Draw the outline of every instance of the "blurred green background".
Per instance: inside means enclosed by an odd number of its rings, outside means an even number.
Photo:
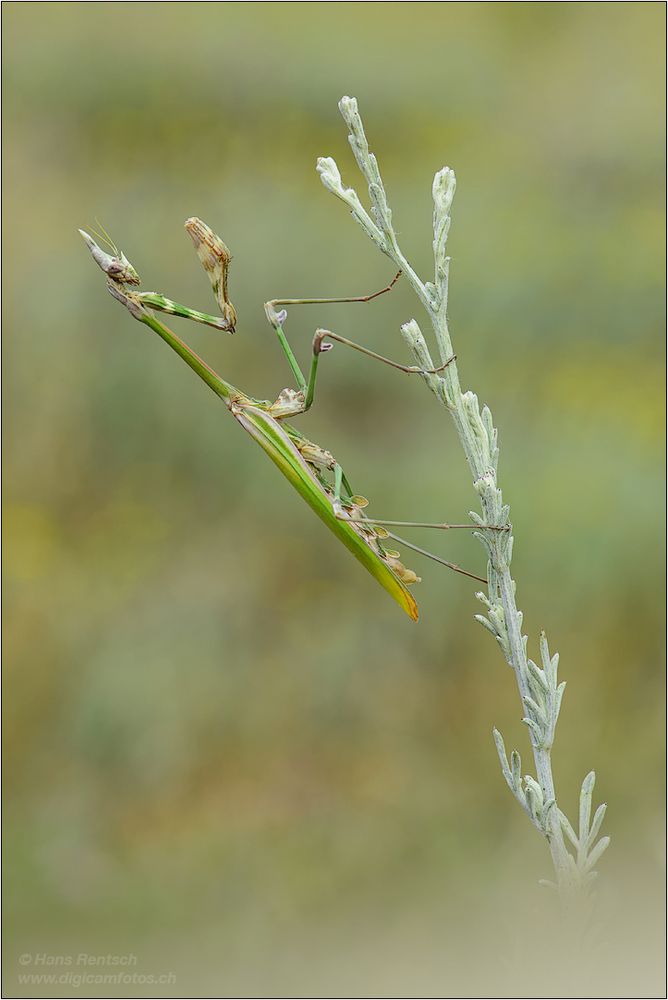
[[[342,94],[356,95],[386,183],[404,250],[422,275],[430,272],[431,176],[447,162],[459,175],[451,233],[451,323],[463,383],[490,405],[500,433],[500,480],[516,526],[515,574],[533,656],[545,627],[568,684],[554,757],[560,800],[574,818],[579,782],[594,767],[614,844],[601,863],[600,913],[607,918],[589,980],[561,983],[576,994],[660,995],[663,790],[663,3],[4,4],[4,12],[5,206],[5,884],[7,996],[77,996],[73,984],[21,985],[18,974],[40,971],[35,954],[135,954],[138,974],[174,974],[164,986],[90,985],[82,995],[480,995],[553,995],[544,984],[521,986],[554,902],[534,884],[550,873],[549,856],[502,782],[491,737],[493,725],[530,757],[514,681],[491,637],[474,623],[474,585],[415,556],[422,621],[414,626],[317,520],[194,375],[111,299],[76,230],[102,220],[151,288],[211,312],[215,303],[181,224],[193,213],[207,220],[232,247],[231,293],[240,317],[235,338],[176,320],[171,324],[221,372],[253,395],[272,398],[291,378],[261,308],[271,296],[361,294],[385,285],[394,271],[316,179],[316,156],[335,155],[347,183],[362,191],[336,105]],[[462,521],[476,500],[453,427],[422,385],[339,348],[323,363],[318,404],[298,425],[337,456],[379,516]],[[293,310],[288,331],[302,360],[319,324],[407,361],[398,330],[420,308],[401,281],[392,294],[370,305]],[[483,570],[482,550],[470,536],[427,538],[414,539],[476,571]]]

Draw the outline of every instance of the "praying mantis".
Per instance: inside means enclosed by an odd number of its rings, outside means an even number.
[[[319,358],[337,342],[407,374],[434,375],[444,370],[455,358],[433,369],[402,365],[328,330],[318,329],[313,339],[309,375],[305,377],[283,331],[289,305],[368,302],[391,290],[401,272],[386,287],[371,295],[345,298],[277,299],[265,303],[265,312],[296,381],[298,389],[284,388],[274,402],[251,398],[215,372],[153,313],[160,312],[181,317],[233,334],[238,316],[228,294],[228,273],[231,255],[225,243],[200,218],[188,218],[184,227],[191,238],[200,261],[207,274],[220,312],[218,316],[190,309],[158,293],[136,291],[141,282],[137,271],[104,231],[94,234],[108,247],[109,253],[84,230],[79,230],[94,260],[106,275],[108,290],[130,312],[131,316],[157,333],[226,405],[233,418],[255,440],[320,519],[396,601],[414,622],[418,620],[418,606],[408,587],[421,579],[401,562],[400,553],[384,545],[388,537],[464,575],[486,583],[484,579],[409,542],[388,530],[389,526],[427,527],[445,530],[455,528],[480,530],[481,525],[374,520],[364,511],[369,501],[353,491],[343,469],[330,452],[309,440],[287,420],[308,411],[313,403]],[[482,525],[490,530],[508,530],[508,526]]]

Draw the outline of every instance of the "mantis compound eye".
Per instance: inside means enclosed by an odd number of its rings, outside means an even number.
[[[141,283],[138,275],[134,268],[125,258],[113,259],[107,271],[109,277],[124,284],[138,285]]]

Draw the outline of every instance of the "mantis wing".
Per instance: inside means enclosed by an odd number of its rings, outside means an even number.
[[[337,518],[331,500],[279,423],[267,413],[253,407],[230,404],[231,412],[244,429],[254,438],[316,514],[414,621],[418,621],[418,605],[403,581],[392,568],[392,563],[400,567],[399,563],[372,545],[375,535],[371,526],[367,529],[346,519],[345,511]]]

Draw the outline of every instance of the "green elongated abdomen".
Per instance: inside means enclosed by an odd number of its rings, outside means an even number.
[[[338,519],[333,511],[331,501],[288,436],[277,421],[267,413],[253,407],[232,404],[230,408],[236,420],[258,443],[317,515],[346,547],[364,566],[415,622],[418,618],[418,609],[416,601],[404,583],[346,520]]]

